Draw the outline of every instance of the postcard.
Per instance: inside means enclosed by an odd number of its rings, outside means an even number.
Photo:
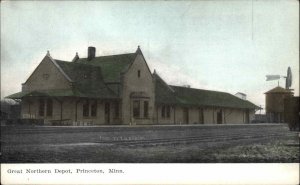
[[[243,1],[200,1],[2,1],[1,6],[1,183],[7,184],[218,184],[299,184],[299,1],[275,1],[257,0]]]

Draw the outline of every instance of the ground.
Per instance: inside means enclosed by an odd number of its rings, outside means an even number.
[[[283,125],[266,125],[256,125],[200,126],[181,126],[173,127],[169,126],[161,127],[137,127],[133,128],[127,127],[50,127],[2,127],[1,136],[1,163],[122,163],[126,162],[135,163],[191,163],[246,162],[299,163],[299,133],[288,131],[287,127]]]

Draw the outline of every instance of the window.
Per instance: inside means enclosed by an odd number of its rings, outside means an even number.
[[[138,118],[140,117],[140,102],[138,100],[134,100],[136,101],[133,101],[133,117]]]
[[[49,76],[49,74],[43,74],[42,77],[43,75],[43,79],[48,80]]]
[[[115,118],[119,118],[119,104],[117,101],[115,104],[114,110],[115,108]]]
[[[95,101],[91,106],[91,115],[92,117],[96,117],[97,115],[97,101]]]
[[[47,99],[47,113],[46,111],[47,116],[52,116],[53,112],[53,101],[51,99]]]
[[[166,106],[166,117],[169,118],[170,118],[170,106]]]
[[[166,105],[167,106],[162,106],[161,115],[162,118],[170,118],[170,106]]]
[[[166,117],[165,116],[165,106],[162,106],[161,115],[162,118]]]
[[[84,117],[88,117],[89,115],[89,102],[87,101],[85,101],[83,105],[83,115]]]
[[[141,71],[139,70],[138,70],[138,77],[139,79],[141,75]]]
[[[39,102],[39,116],[44,116],[45,110],[45,103],[43,99],[40,99]]]
[[[149,105],[148,101],[144,101],[144,118],[148,118],[148,103]]]

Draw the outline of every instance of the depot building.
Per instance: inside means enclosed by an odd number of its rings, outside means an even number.
[[[27,80],[22,85],[22,91],[9,96],[6,98],[17,99],[21,101],[21,119],[34,119],[39,120],[46,125],[109,125],[113,124],[134,125],[159,124],[232,124],[249,123],[254,116],[255,110],[260,108],[246,100],[225,92],[214,91],[178,86],[169,85],[155,72],[151,72],[140,48],[133,53],[105,56],[95,56],[96,51],[96,47],[88,47],[88,58],[80,58],[77,53],[72,61],[65,61],[53,59],[48,52]]]

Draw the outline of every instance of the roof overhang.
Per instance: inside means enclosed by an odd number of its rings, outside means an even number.
[[[71,90],[73,89],[63,89],[59,90],[47,90],[43,91],[43,90],[36,91],[32,91],[20,92],[10,95],[4,98],[13,99],[22,99],[26,97],[69,97],[86,98],[105,99],[118,99],[118,97],[110,96],[100,96],[96,94],[98,93],[90,94],[83,93],[76,91]]]
[[[21,99],[25,97],[61,97],[72,96],[76,96],[72,89],[61,89],[59,90],[42,90],[26,91],[22,91],[8,96],[5,98],[12,99]]]
[[[37,91],[34,91],[30,92],[20,92],[10,95],[4,98],[13,99],[21,99],[25,97],[41,97],[50,96],[46,93],[45,93]]]

